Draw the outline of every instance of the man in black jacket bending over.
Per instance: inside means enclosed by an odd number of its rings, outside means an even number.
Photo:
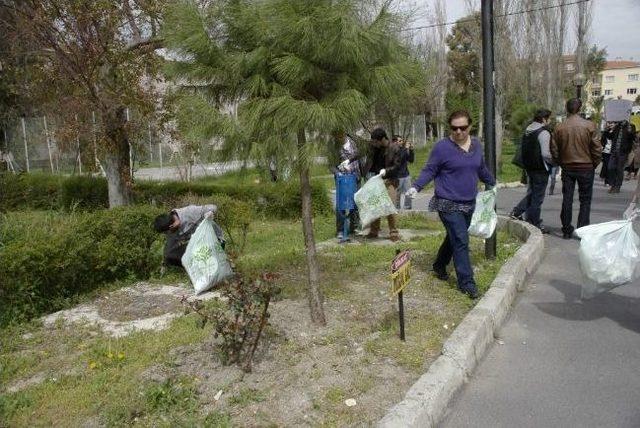
[[[521,141],[522,160],[528,179],[528,186],[526,195],[513,209],[509,216],[521,220],[524,213],[526,221],[539,228],[543,233],[547,233],[540,218],[541,208],[544,198],[550,170],[553,163],[550,150],[551,134],[547,127],[550,120],[551,111],[546,109],[540,109],[535,112],[534,120],[526,129]]]

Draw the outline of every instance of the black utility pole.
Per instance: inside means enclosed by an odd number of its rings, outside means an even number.
[[[496,152],[495,129],[495,80],[494,53],[493,0],[482,0],[481,5],[482,33],[482,53],[483,75],[483,120],[484,140],[485,160],[490,171],[496,178]],[[485,257],[491,259],[495,258],[496,254],[496,236],[494,232],[493,236],[485,241]]]

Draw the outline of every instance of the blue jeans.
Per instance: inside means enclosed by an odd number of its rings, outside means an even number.
[[[403,195],[411,188],[412,181],[410,176],[405,177],[400,177],[399,180],[399,185],[398,185],[396,201],[394,201],[397,209],[401,209],[401,197],[404,197],[404,209],[410,210],[412,207],[412,199]]]
[[[521,215],[525,212],[525,220],[535,226],[540,227],[541,223],[540,215],[541,211],[541,207],[544,200],[547,184],[549,180],[549,172],[545,171],[527,171],[528,181],[528,186],[526,195],[513,210],[513,213],[517,215]]]
[[[464,292],[473,292],[477,291],[472,269],[469,248],[469,241],[468,228],[471,222],[472,212],[467,213],[459,211],[452,212],[438,212],[439,216],[446,230],[446,236],[440,247],[435,261],[433,265],[434,270],[440,272],[444,272],[452,257],[456,272],[458,288]]]

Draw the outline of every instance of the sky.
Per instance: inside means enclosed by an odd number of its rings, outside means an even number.
[[[593,21],[589,38],[590,45],[595,44],[601,48],[606,46],[609,60],[620,58],[627,60],[632,58],[640,63],[640,0],[590,0],[593,4]],[[466,15],[466,0],[445,0],[448,23]],[[433,12],[434,0],[426,0],[427,7]],[[575,31],[575,26],[570,23],[569,30]],[[564,0],[566,4],[575,0]],[[578,5],[571,5],[570,8],[575,9]],[[479,6],[480,0],[474,1]]]

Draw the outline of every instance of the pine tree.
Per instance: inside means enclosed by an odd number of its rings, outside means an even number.
[[[294,151],[302,198],[302,218],[308,273],[307,293],[312,321],[321,325],[325,323],[313,225],[309,167],[315,145],[335,130],[352,129],[369,116],[376,101],[406,91],[419,77],[421,68],[408,57],[407,51],[396,38],[397,17],[385,7],[373,13],[370,0],[222,0],[203,8],[194,0],[175,3],[165,15],[164,35],[167,45],[180,59],[169,66],[168,74],[179,81],[188,83],[183,91],[193,95],[182,99],[184,105],[199,106],[191,111],[200,119],[188,119],[189,124],[198,123],[197,127],[185,131],[203,138],[224,135],[228,145],[245,150],[252,145],[259,144],[279,153]],[[238,121],[220,113],[220,108],[231,103],[238,103]]]

